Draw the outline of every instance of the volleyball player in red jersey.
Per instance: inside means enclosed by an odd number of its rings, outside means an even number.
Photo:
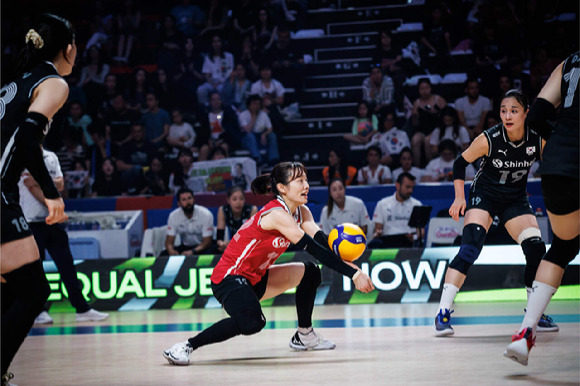
[[[252,183],[253,193],[270,194],[277,196],[245,223],[233,237],[213,272],[211,279],[212,291],[230,317],[218,322],[186,341],[178,343],[162,353],[168,362],[175,365],[189,365],[189,356],[196,349],[205,345],[224,341],[238,335],[252,335],[262,330],[267,323],[261,309],[260,300],[274,297],[296,286],[296,304],[298,319],[298,329],[291,339],[290,347],[295,350],[326,350],[335,348],[335,343],[325,339],[312,329],[312,315],[317,288],[321,281],[320,269],[313,262],[272,265],[292,242],[300,249],[304,249],[328,267],[352,279],[357,290],[367,293],[374,289],[370,278],[353,264],[345,263],[326,247],[328,237],[320,230],[306,204],[308,200],[309,187],[305,166],[296,162],[284,162],[276,165],[271,173],[257,177]]]

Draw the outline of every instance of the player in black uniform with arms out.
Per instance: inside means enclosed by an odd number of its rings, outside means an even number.
[[[538,170],[540,174],[545,205],[554,235],[550,249],[542,259],[533,283],[533,291],[529,296],[525,316],[518,334],[512,336],[512,342],[503,354],[523,365],[527,365],[529,352],[535,341],[535,326],[560,285],[566,265],[579,253],[580,213],[579,177],[580,173],[579,160],[579,113],[580,51],[571,55],[554,70],[547,82],[540,92],[528,115],[528,124],[537,129],[541,136],[548,139],[542,163]],[[555,115],[555,108],[561,106],[555,130],[546,121]]]
[[[536,132],[525,125],[525,120],[528,110],[528,101],[526,96],[518,90],[510,90],[502,97],[500,108],[501,123],[485,131],[477,137],[466,151],[455,161],[453,170],[455,193],[455,199],[448,212],[456,222],[460,214],[465,216],[461,247],[458,253],[450,263],[446,275],[438,312],[434,324],[435,336],[453,335],[454,331],[450,323],[451,306],[457,293],[465,281],[468,270],[480,254],[487,233],[495,215],[499,216],[510,236],[520,244],[526,259],[526,264],[524,281],[529,295],[537,268],[545,251],[545,246],[534,214],[528,200],[526,191],[527,179],[530,167],[541,155],[544,142]],[[482,156],[483,158],[480,168],[471,186],[468,203],[464,198],[465,167]],[[541,322],[545,331],[557,331],[558,327],[545,315]]]
[[[2,341],[1,354],[2,385],[6,384],[13,375],[7,372],[9,365],[31,328],[35,318],[41,311],[50,291],[39,257],[39,251],[19,204],[18,184],[22,171],[26,168],[42,188],[49,213],[45,221],[49,225],[65,221],[64,204],[45,166],[40,145],[49,129],[49,123],[56,112],[63,106],[68,96],[68,86],[62,77],[71,73],[77,52],[73,31],[69,22],[57,16],[45,14],[39,17],[25,36],[26,44],[19,56],[17,79],[3,87],[0,93],[0,114],[2,149],[0,162],[1,180],[1,245],[0,250],[1,278],[1,337]]]

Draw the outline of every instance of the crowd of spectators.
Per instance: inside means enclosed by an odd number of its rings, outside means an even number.
[[[337,6],[333,1],[280,0],[276,1],[243,0],[239,2],[178,0],[166,5],[126,0],[120,4],[98,0],[72,18],[77,30],[78,62],[72,75],[67,78],[70,88],[68,105],[54,121],[45,146],[57,153],[65,176],[68,198],[113,195],[170,194],[196,183],[188,176],[194,162],[233,156],[236,152],[252,157],[260,168],[279,162],[284,132],[289,129],[282,110],[288,104],[287,89],[292,89],[299,105],[304,94],[305,56],[291,32],[306,27],[308,8]],[[503,92],[516,87],[527,93],[532,100],[558,62],[578,47],[577,38],[570,38],[565,27],[554,21],[562,5],[532,1],[425,1],[423,29],[418,39],[419,57],[410,58],[391,30],[380,31],[373,63],[360,89],[360,100],[353,114],[352,131],[331,150],[321,183],[326,184],[335,177],[343,178],[346,185],[393,183],[403,171],[416,177],[416,183],[448,180],[453,158],[484,130],[498,121],[498,102]],[[453,52],[473,50],[474,68],[466,68],[465,95],[455,100],[435,93],[429,76],[420,79],[410,94],[404,80],[418,74],[445,74]],[[3,79],[9,79],[11,67],[21,43],[11,40],[30,23],[30,16],[9,19],[10,12],[3,16]],[[364,147],[357,160],[348,160],[348,146]]]

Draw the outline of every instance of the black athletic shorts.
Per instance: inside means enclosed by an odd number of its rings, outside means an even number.
[[[479,209],[487,211],[490,215],[492,219],[497,215],[503,224],[512,219],[519,216],[529,214],[534,215],[534,211],[532,209],[526,194],[524,194],[519,197],[509,200],[500,200],[483,191],[475,189],[477,190],[471,192],[467,204],[466,211],[470,209]]]
[[[225,300],[230,294],[244,286],[249,286],[254,291],[259,301],[266,291],[269,270],[265,274],[262,278],[256,285],[252,286],[248,279],[240,275],[226,276],[218,285],[211,282],[211,286],[214,296],[220,304],[223,304]]]
[[[579,179],[566,176],[554,175],[541,175],[541,184],[545,206],[547,210],[556,215],[566,215],[580,209]]]
[[[25,218],[20,205],[13,203],[7,205],[2,202],[1,209],[1,228],[0,230],[1,244],[16,240],[23,239],[32,235],[29,225]]]

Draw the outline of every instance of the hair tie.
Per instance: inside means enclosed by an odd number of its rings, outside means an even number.
[[[42,49],[44,45],[44,42],[42,38],[38,33],[38,32],[33,29],[30,29],[27,33],[25,39],[25,43],[28,44],[30,40],[31,42],[32,40],[35,49]]]

